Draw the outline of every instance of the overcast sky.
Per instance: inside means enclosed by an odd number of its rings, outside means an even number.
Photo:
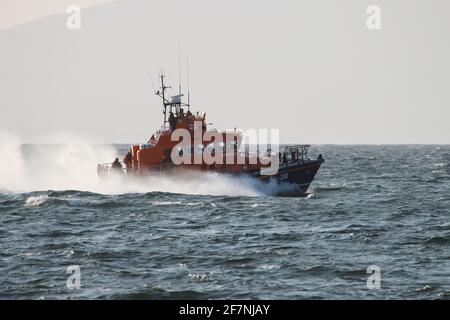
[[[0,130],[15,133],[25,142],[50,142],[67,133],[86,136],[93,142],[119,142],[130,143],[146,141],[153,130],[161,126],[160,101],[153,94],[147,73],[151,72],[155,78],[164,69],[175,88],[178,83],[178,47],[190,60],[191,100],[194,110],[207,111],[208,120],[217,128],[279,128],[282,142],[317,143],[450,143],[450,2],[446,0],[291,0],[220,0],[120,0],[116,1],[0,0]],[[82,6],[80,30],[68,30],[66,8],[70,3]],[[368,30],[366,9],[370,4],[381,7],[381,30]]]
[[[88,8],[97,5],[113,1],[114,0],[36,0],[0,0],[1,7],[0,14],[0,30],[6,29],[41,18],[53,15],[66,13],[69,6],[75,4],[81,8]]]

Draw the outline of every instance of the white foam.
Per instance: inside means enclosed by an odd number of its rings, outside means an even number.
[[[444,167],[448,164],[444,163],[438,163],[433,165],[435,167]]]
[[[154,176],[137,179],[122,176],[118,176],[102,179],[97,176],[96,167],[98,163],[110,162],[118,155],[113,146],[101,145],[92,145],[79,137],[58,135],[59,139],[66,142],[56,145],[50,145],[32,146],[32,150],[25,155],[20,140],[13,135],[0,132],[0,153],[2,157],[0,164],[0,190],[6,190],[10,192],[24,192],[54,190],[72,190],[87,191],[104,194],[144,193],[151,192],[164,192],[201,195],[250,196],[272,195],[281,192],[288,191],[296,187],[288,185],[279,185],[274,182],[264,183],[249,177],[232,177],[214,172],[192,173],[185,173],[175,176]],[[80,204],[74,201],[73,205]]]
[[[42,196],[32,196],[26,199],[25,204],[26,207],[35,207],[40,206],[46,203],[47,202],[49,198],[45,195],[40,195]]]
[[[265,264],[260,266],[259,265],[259,269],[265,270],[269,270],[278,269],[281,267],[277,265],[267,264]]]
[[[201,281],[199,282],[206,281],[210,280],[210,275],[208,274],[191,274],[190,272],[189,277],[190,278],[195,281]]]
[[[99,180],[96,174],[96,163],[101,162],[107,162],[114,158],[116,152],[112,147],[91,145],[76,137],[60,138],[67,142],[56,145],[35,145],[25,156],[23,146],[18,138],[10,134],[0,133],[0,153],[2,157],[0,164],[0,188],[15,192],[25,192],[47,190],[83,190],[92,191],[99,190]]]
[[[189,202],[185,204],[188,206],[202,206],[205,204],[202,202]]]
[[[181,205],[181,202],[179,201],[153,201],[152,204],[156,206],[162,206],[177,205]]]

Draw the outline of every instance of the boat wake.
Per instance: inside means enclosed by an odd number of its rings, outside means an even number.
[[[36,191],[58,190],[56,191],[72,190],[87,191],[102,194],[113,194],[163,192],[200,195],[251,196],[260,196],[275,195],[279,193],[292,191],[295,186],[285,185],[281,186],[275,183],[263,183],[247,177],[233,177],[214,172],[204,172],[192,174],[184,174],[180,176],[166,176],[160,175],[130,179],[130,177],[117,176],[104,179],[98,178],[95,167],[97,163],[110,161],[116,157],[118,152],[112,145],[96,145],[90,144],[77,137],[67,137],[64,143],[47,145],[23,145],[18,138],[10,134],[0,133],[0,153],[2,157],[0,164],[0,192],[26,193]],[[31,206],[38,204],[39,200],[34,200],[29,201]]]

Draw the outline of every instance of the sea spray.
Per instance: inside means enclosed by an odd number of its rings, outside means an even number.
[[[44,145],[23,145],[18,138],[10,134],[0,132],[0,153],[2,157],[0,164],[0,189],[18,192],[24,192],[46,190],[75,190],[98,191],[99,180],[96,174],[96,163],[113,158],[116,153],[112,146],[96,145],[91,145],[76,137],[59,137],[64,143]]]
[[[70,190],[89,191],[104,194],[143,193],[158,191],[185,194],[239,196],[257,196],[272,195],[282,191],[288,191],[294,187],[287,185],[281,186],[274,182],[268,183],[263,183],[249,177],[242,177],[231,176],[214,172],[185,172],[179,175],[154,175],[146,177],[133,178],[126,176],[119,176],[102,179],[97,176],[96,169],[97,163],[110,162],[119,154],[113,145],[96,145],[87,143],[84,139],[78,137],[59,135],[59,139],[63,143],[40,145],[22,145],[19,139],[12,134],[0,133],[0,153],[2,157],[0,164],[0,189],[15,192],[22,192],[56,190]]]

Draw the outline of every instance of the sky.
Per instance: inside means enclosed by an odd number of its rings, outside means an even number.
[[[6,29],[41,18],[47,17],[47,16],[66,13],[69,6],[75,4],[81,8],[87,8],[109,2],[114,1],[112,0],[48,0],[0,0],[1,9],[0,12],[0,30]]]
[[[110,143],[135,143],[147,141],[152,132],[162,124],[160,100],[154,94],[148,74],[152,75],[155,82],[158,74],[163,71],[174,88],[178,87],[178,60],[181,55],[182,86],[186,88],[186,62],[189,58],[191,104],[193,111],[206,111],[208,121],[220,129],[235,128],[280,129],[281,143],[344,144],[450,143],[450,24],[448,0],[278,0],[169,0],[165,1],[143,0],[71,0],[0,0],[0,130],[15,135],[27,143],[57,142],[63,135],[82,136],[93,142]],[[68,30],[66,7],[72,4],[81,6],[80,30]],[[366,11],[371,4],[380,7],[381,29],[369,30],[366,23],[370,15]]]

